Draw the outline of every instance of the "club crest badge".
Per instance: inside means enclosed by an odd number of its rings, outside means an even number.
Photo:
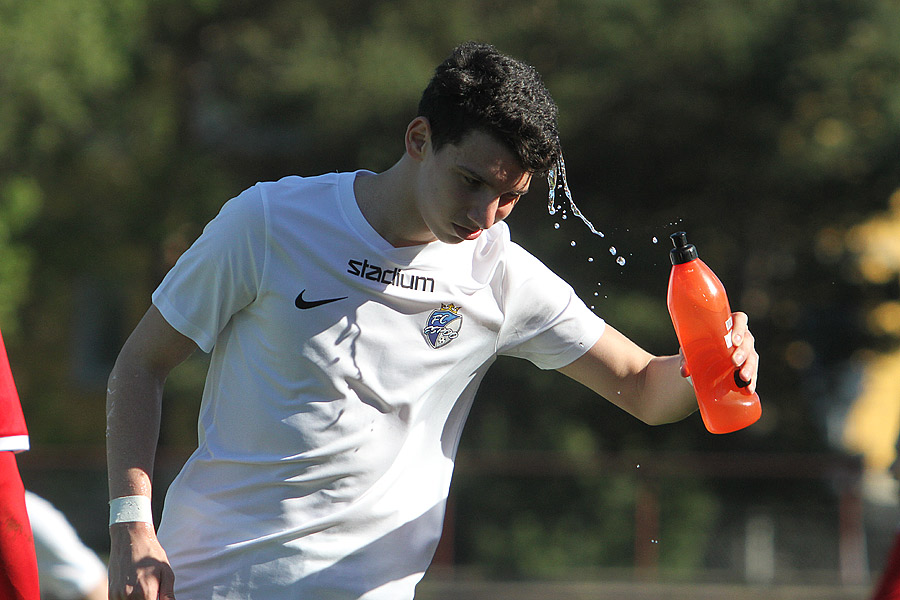
[[[446,305],[442,303],[441,308],[432,311],[427,320],[426,325],[423,330],[423,334],[430,345],[434,348],[439,348],[449,343],[458,337],[462,322],[462,315],[458,314],[461,308],[451,303]]]

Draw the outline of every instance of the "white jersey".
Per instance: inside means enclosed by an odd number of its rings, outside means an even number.
[[[152,301],[169,323],[212,355],[199,417],[199,445],[169,489],[158,535],[176,572],[176,595],[181,600],[249,598],[271,600],[307,598],[397,600],[412,598],[439,540],[458,440],[477,387],[497,354],[525,357],[543,369],[559,368],[579,357],[598,340],[605,326],[559,277],[509,239],[507,225],[499,223],[474,240],[452,245],[438,242],[396,249],[377,234],[358,209],[353,192],[354,172],[309,178],[288,177],[277,182],[258,184],[227,203],[155,291]]]
[[[63,514],[47,500],[27,490],[25,494],[26,507],[34,538],[41,596],[61,600],[75,600],[86,597],[102,585],[105,591],[106,577],[106,566],[95,553],[82,542],[75,530]]]

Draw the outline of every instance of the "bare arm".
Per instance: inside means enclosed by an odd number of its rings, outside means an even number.
[[[584,355],[558,371],[585,385],[632,415],[648,424],[655,425],[681,420],[697,410],[697,402],[691,385],[685,378],[683,359],[680,355],[658,357],[651,355],[612,327],[608,327],[598,342]],[[757,377],[758,359],[752,335],[747,328],[747,315],[734,312],[734,328],[732,334],[735,345],[732,354],[732,358],[743,379],[750,382],[750,389],[755,390]]]
[[[125,344],[110,375],[107,393],[107,455],[110,498],[135,495],[152,496],[152,471],[159,432],[163,385],[170,371],[192,354],[196,347],[195,343],[172,328],[155,307],[151,306]],[[164,552],[158,543],[152,523],[121,523],[110,526],[111,544],[109,590],[111,599],[140,598],[172,598],[173,576]]]

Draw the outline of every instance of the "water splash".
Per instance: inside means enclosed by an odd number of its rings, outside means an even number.
[[[553,166],[548,172],[547,177],[549,190],[548,195],[548,211],[551,216],[556,214],[558,209],[556,205],[556,193],[558,178],[557,167]]]
[[[597,229],[591,222],[580,210],[574,202],[568,185],[564,157],[560,154],[557,164],[548,171],[547,175],[548,189],[548,213],[553,216],[560,212],[559,219],[567,220],[567,212],[564,202],[568,200],[568,210],[585,224],[591,233],[605,239],[605,234]],[[620,266],[624,266],[626,261],[624,257],[618,256],[615,262]],[[561,202],[557,204],[557,190],[561,190],[564,197]],[[614,246],[610,246],[609,250],[612,256],[616,256],[617,252]],[[554,229],[559,229],[560,225],[558,221],[554,223]],[[571,247],[577,246],[574,240],[569,243]],[[587,262],[593,262],[592,256]]]
[[[597,230],[578,208],[572,199],[572,195],[568,185],[564,160],[561,153],[557,165],[550,169],[547,176],[549,189],[548,198],[548,211],[550,215],[555,215],[557,211],[561,209],[561,206],[557,206],[556,199],[556,189],[561,188],[566,200],[568,201],[571,213],[582,221],[592,233],[600,237],[606,237],[603,233]],[[563,214],[561,218],[565,219],[567,215]]]

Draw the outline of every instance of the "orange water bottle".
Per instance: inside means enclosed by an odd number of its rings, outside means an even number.
[[[703,422],[710,433],[729,433],[746,427],[757,421],[761,415],[761,404],[757,394],[749,390],[732,361],[732,314],[724,287],[712,270],[699,259],[695,246],[688,243],[686,232],[678,232],[671,235],[674,247],[670,252],[672,267],[668,284],[667,305],[686,363],[698,401]]]

